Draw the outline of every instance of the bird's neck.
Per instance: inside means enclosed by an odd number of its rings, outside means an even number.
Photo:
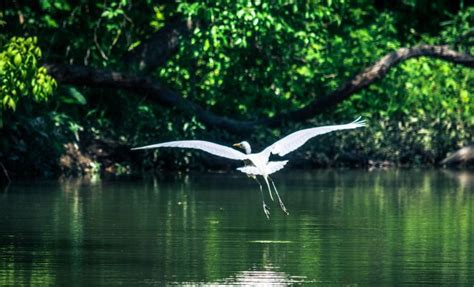
[[[244,149],[246,154],[251,154],[252,151],[250,145],[248,144],[246,145],[244,145]]]

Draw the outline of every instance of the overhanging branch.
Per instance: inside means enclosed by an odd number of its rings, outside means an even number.
[[[58,83],[75,85],[92,87],[124,89],[134,93],[147,96],[149,100],[166,107],[175,107],[182,112],[190,116],[195,116],[202,122],[208,126],[224,129],[236,134],[243,134],[251,130],[253,126],[251,122],[239,121],[225,117],[219,116],[197,104],[180,96],[179,94],[168,88],[163,86],[157,81],[149,77],[132,75],[119,72],[91,68],[84,66],[53,64],[46,64],[45,66],[50,74],[56,79]]]
[[[277,127],[287,121],[304,121],[333,107],[347,99],[353,94],[385,76],[390,69],[405,60],[422,56],[440,59],[472,68],[474,64],[474,57],[468,54],[460,53],[451,49],[447,46],[440,46],[422,45],[411,48],[401,48],[386,55],[369,67],[346,82],[333,92],[318,98],[304,108],[287,113],[283,113],[271,118],[266,118],[255,121],[241,121],[218,115],[190,100],[183,98],[176,92],[165,87],[155,80],[149,77],[139,76],[113,71],[97,69],[81,66],[53,64],[47,64],[46,67],[51,75],[60,83],[66,84],[125,89],[135,93],[148,95],[149,99],[163,106],[173,106],[185,114],[196,117],[207,126],[223,129],[236,134],[246,134],[261,125],[272,127]]]
[[[393,52],[389,53],[357,75],[347,81],[336,90],[324,96],[318,98],[304,108],[284,114],[277,115],[274,118],[263,120],[264,123],[269,126],[276,126],[280,125],[282,121],[300,121],[308,119],[329,109],[334,107],[341,102],[347,99],[353,94],[365,88],[377,80],[382,78],[387,74],[389,70],[405,60],[422,56],[427,57],[436,58],[457,64],[472,68],[474,67],[474,57],[468,54],[460,53],[451,49],[447,46],[440,46],[423,45],[411,48],[400,48]]]

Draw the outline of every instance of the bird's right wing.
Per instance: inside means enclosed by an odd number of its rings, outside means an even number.
[[[209,153],[218,156],[230,159],[239,160],[243,160],[247,158],[245,154],[232,148],[214,143],[206,141],[196,140],[186,140],[182,141],[174,141],[156,144],[139,147],[133,148],[131,150],[149,149],[153,148],[168,147],[185,148],[198,149]]]
[[[316,136],[338,130],[348,129],[352,129],[365,126],[365,121],[360,119],[360,117],[353,122],[348,124],[338,125],[325,126],[306,129],[301,130],[293,133],[279,140],[265,149],[265,151],[270,152],[273,154],[278,154],[279,156],[283,156],[297,149],[306,143],[310,139]]]

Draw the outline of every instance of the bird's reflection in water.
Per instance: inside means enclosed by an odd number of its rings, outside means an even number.
[[[226,278],[223,282],[219,282],[219,284],[239,285],[252,286],[284,286],[301,283],[308,283],[305,277],[290,276],[284,272],[276,270],[271,270],[272,266],[266,266],[266,268],[271,267],[267,270],[252,270],[242,271],[229,278]]]
[[[269,265],[270,266],[264,266],[264,270],[250,270],[240,271],[233,275],[227,278],[213,282],[202,282],[198,285],[211,286],[222,286],[226,285],[233,286],[287,286],[297,284],[309,283],[305,276],[291,276],[282,271],[278,271],[277,267]],[[175,282],[175,284],[182,286],[195,286],[197,282],[182,283],[184,282]]]
[[[279,260],[274,257],[274,249],[273,251],[274,244],[280,245],[281,244],[289,244],[292,242],[278,241],[253,241],[250,243],[264,244],[264,248],[262,250],[262,258],[263,266],[253,266],[248,270],[240,271],[233,275],[217,282],[217,285],[233,285],[256,286],[286,286],[300,283],[308,283],[306,276],[296,276],[290,275],[282,271],[279,265],[272,263]]]

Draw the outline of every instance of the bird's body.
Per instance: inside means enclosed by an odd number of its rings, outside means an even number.
[[[247,155],[248,159],[258,171],[258,173],[252,173],[255,175],[259,174],[257,175],[267,176],[269,172],[268,173],[267,167],[269,156],[270,155],[264,152],[266,151],[262,151],[262,152],[254,154],[251,154]]]
[[[133,150],[167,147],[189,148],[202,150],[220,157],[236,160],[242,160],[246,165],[236,169],[255,179],[259,184],[262,194],[263,206],[267,219],[269,216],[269,210],[264,201],[262,187],[256,176],[262,176],[268,188],[270,197],[273,201],[272,193],[269,181],[271,182],[280,204],[283,211],[288,214],[284,205],[272,180],[269,175],[283,168],[288,161],[269,161],[270,155],[273,154],[283,156],[297,149],[313,137],[333,131],[347,129],[352,129],[365,126],[365,122],[357,118],[354,122],[343,125],[337,125],[318,127],[300,130],[293,133],[279,140],[258,153],[253,153],[249,143],[246,141],[233,145],[244,149],[245,153],[239,151],[229,147],[206,141],[194,140],[174,141],[133,148]]]

